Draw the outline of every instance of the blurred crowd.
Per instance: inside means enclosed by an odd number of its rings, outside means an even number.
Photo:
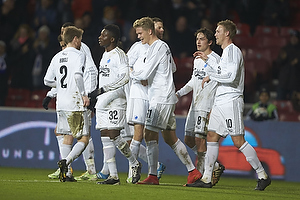
[[[60,49],[57,37],[60,33],[60,26],[66,22],[72,22],[78,27],[84,29],[83,42],[90,47],[94,60],[97,66],[103,52],[98,43],[98,37],[103,27],[107,24],[117,24],[121,28],[123,48],[126,52],[137,39],[132,24],[136,19],[144,16],[159,17],[164,21],[165,31],[164,38],[170,46],[174,57],[179,58],[191,57],[196,48],[194,34],[197,29],[204,26],[214,31],[217,22],[226,18],[236,22],[249,24],[252,35],[257,25],[280,26],[291,26],[292,20],[295,14],[288,0],[146,0],[38,0],[1,0],[0,5],[0,79],[1,83],[0,90],[0,106],[4,106],[8,88],[23,88],[31,90],[46,89],[43,83],[43,78],[51,59]],[[280,57],[276,60],[273,77],[279,80],[280,84],[279,93],[280,98],[291,98],[293,92],[286,89],[288,84],[296,85],[286,80],[290,74],[299,75],[298,59],[300,50],[298,41],[296,45],[292,43],[283,49]],[[293,69],[287,67],[282,69],[286,64],[293,65]],[[221,53],[220,47],[214,47],[216,52]],[[299,32],[294,33],[299,41]],[[289,94],[282,94],[288,90]]]

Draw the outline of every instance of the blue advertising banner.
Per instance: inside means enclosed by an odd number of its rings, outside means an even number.
[[[53,111],[47,111],[40,109],[9,109],[1,107],[0,112],[0,166],[22,167],[33,168],[46,168],[55,171],[57,167],[57,162],[60,158],[56,138],[54,134],[54,129],[56,125],[56,113]],[[298,140],[298,136],[300,132],[300,123],[294,122],[275,122],[271,121],[265,122],[261,122],[245,121],[245,135],[246,139],[256,150],[257,154],[267,171],[273,179],[279,179],[289,181],[300,181],[300,172],[297,167],[300,166],[300,149]],[[230,137],[220,140],[220,147],[219,160],[226,168],[223,175],[234,176],[239,175],[253,177],[256,175],[243,155],[233,145]],[[177,175],[188,175],[186,168],[180,161],[170,147],[164,143],[163,139],[160,134],[159,143],[159,161],[164,163],[167,167],[165,173]],[[103,161],[102,146],[100,139],[100,132],[95,129],[95,116],[92,121],[92,126],[91,130],[95,149],[95,160],[97,171],[101,170]],[[117,151],[116,159],[119,172],[128,172],[128,160]],[[183,142],[185,118],[177,117],[177,135]],[[74,170],[85,170],[85,165],[81,156],[71,164]],[[147,163],[142,162],[143,166],[142,172],[147,174]],[[191,150],[187,147],[192,159],[196,161],[196,157]]]

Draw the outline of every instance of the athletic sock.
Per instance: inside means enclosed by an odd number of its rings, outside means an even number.
[[[146,146],[148,161],[148,174],[157,175],[157,166],[158,162],[159,150],[158,144],[156,140],[154,140],[146,142]]]
[[[111,154],[112,155],[115,155],[116,151],[115,147],[113,143],[109,137],[101,137],[102,144],[103,148],[103,164],[102,168],[100,172],[105,175],[110,174],[110,171],[108,165],[107,160],[112,159]],[[116,173],[117,171],[117,169],[113,169],[113,166],[112,168],[112,172],[113,170],[116,175],[115,171]],[[110,155],[108,155],[109,153]],[[112,161],[114,160],[110,160]]]
[[[266,174],[264,169],[262,165],[257,156],[257,154],[254,148],[246,141],[239,149],[245,156],[247,161],[249,162],[252,167],[256,172],[258,176],[259,179],[263,178],[264,179],[268,178],[267,177],[267,174]]]
[[[148,163],[147,152],[147,151],[145,146],[141,144],[140,147],[138,157],[142,159],[144,162]]]
[[[219,143],[217,142],[207,142],[207,150],[205,158],[205,170],[203,174],[203,176],[201,180],[207,183],[211,182],[213,167],[214,169],[214,164],[216,161],[218,156],[219,148]]]
[[[67,157],[66,156],[67,164],[69,164],[75,160],[75,159],[79,157],[84,150],[86,146],[84,142],[80,142],[80,141],[76,143],[73,147],[71,151]]]
[[[181,141],[179,138],[171,147],[177,156],[186,167],[188,171],[189,172],[195,169],[195,167],[191,159],[185,146]]]
[[[85,149],[82,153],[86,167],[86,169],[89,173],[90,174],[95,174],[96,172],[96,170],[94,158],[94,147],[92,137],[91,139],[90,137],[89,142]]]
[[[56,137],[59,149],[60,155],[61,159],[62,158],[61,154],[61,150],[60,150],[64,140],[64,135],[57,135]]]
[[[122,138],[119,134],[119,136],[115,137],[113,141],[115,145],[118,149],[128,160],[130,164],[130,165],[135,166],[139,163],[138,162],[137,160],[132,154],[128,144],[125,140],[126,139]]]
[[[140,147],[141,143],[142,142],[137,141],[133,139],[132,139],[130,144],[130,148],[132,153],[135,157],[136,159],[138,156]]]

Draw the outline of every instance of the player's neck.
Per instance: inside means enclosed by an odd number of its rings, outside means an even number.
[[[211,54],[212,50],[209,48],[208,48],[203,52],[207,55]]]
[[[105,51],[108,52],[114,49],[115,47],[116,49],[116,45],[110,44],[112,45],[110,45],[106,47],[105,46]]]
[[[225,40],[221,46],[222,49],[224,49],[233,42],[232,41],[231,39],[227,39],[229,40]]]
[[[151,36],[153,37],[150,37],[149,43],[148,41],[149,46],[155,42],[156,40],[160,40],[159,39],[156,35]]]

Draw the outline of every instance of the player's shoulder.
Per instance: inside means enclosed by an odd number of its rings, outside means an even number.
[[[165,50],[170,51],[170,49],[168,45],[165,41],[159,39],[157,40],[153,43],[152,43],[150,47],[152,47],[152,48],[154,52],[162,50],[165,51]]]
[[[88,52],[91,50],[89,48],[85,43],[81,42],[80,52],[81,51],[84,53]]]
[[[110,52],[113,57],[116,57],[114,58],[123,62],[128,62],[128,58],[126,54],[121,48],[117,47],[112,50]]]
[[[213,59],[217,62],[219,62],[221,57],[215,52],[213,51],[207,56],[211,59]]]

